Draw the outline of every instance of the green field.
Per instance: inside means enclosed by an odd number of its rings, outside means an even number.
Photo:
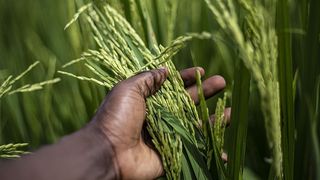
[[[172,47],[175,39],[181,36],[191,35],[179,52],[172,59],[178,70],[193,66],[202,66],[206,71],[206,77],[216,74],[222,75],[227,83],[226,89],[214,98],[206,101],[211,115],[215,111],[218,98],[227,93],[226,106],[232,107],[231,125],[225,130],[224,150],[228,155],[228,162],[225,168],[226,179],[320,179],[320,127],[319,123],[320,77],[320,0],[133,0],[105,0],[122,16],[130,23],[151,53],[156,54],[158,47]],[[82,127],[91,119],[109,89],[87,81],[81,81],[57,72],[66,71],[80,76],[93,77],[92,73],[87,67],[78,64],[63,68],[66,63],[81,57],[82,53],[99,47],[93,38],[92,28],[84,16],[80,15],[78,19],[65,30],[65,27],[79,9],[92,1],[78,0],[56,0],[52,1],[30,0],[21,1],[13,0],[0,0],[0,87],[11,74],[13,79],[37,61],[41,62],[13,84],[11,91],[25,85],[46,81],[41,90],[28,92],[41,86],[34,86],[25,88],[27,92],[0,95],[0,145],[12,143],[29,143],[23,150],[32,151],[43,145],[56,142],[61,137]],[[60,78],[60,82],[47,81]]]

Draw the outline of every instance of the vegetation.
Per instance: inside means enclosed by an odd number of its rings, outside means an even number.
[[[25,71],[18,75],[18,76],[14,77],[11,75],[6,78],[5,79],[2,83],[0,87],[0,98],[7,95],[11,95],[20,92],[29,92],[37,90],[42,89],[44,85],[47,85],[55,83],[60,81],[60,79],[58,78],[53,79],[30,85],[31,84],[22,85],[24,86],[14,89],[13,90],[13,85],[35,67],[36,65],[40,63],[37,61],[28,67]],[[0,145],[0,157],[3,158],[8,158],[21,157],[18,155],[23,154],[27,152],[23,151],[17,149],[24,147],[28,145],[27,143],[19,143],[15,144],[9,143],[11,144]]]
[[[31,3],[27,1],[18,3],[0,0],[0,55],[0,78],[1,82],[7,83],[13,79],[8,76],[22,71],[36,59],[41,61],[41,68],[34,69],[29,75],[21,78],[17,85],[29,89],[21,84],[42,79],[52,79],[57,76],[63,80],[54,86],[48,85],[41,91],[26,93],[16,93],[0,98],[0,144],[7,144],[13,142],[28,142],[32,149],[40,145],[53,142],[63,135],[78,129],[86,123],[94,113],[105,94],[115,83],[140,71],[165,65],[171,70],[169,80],[157,95],[148,100],[148,110],[152,112],[148,115],[149,131],[153,138],[154,143],[162,156],[167,178],[195,178],[244,179],[315,179],[320,177],[318,170],[320,166],[319,130],[320,64],[319,58],[320,48],[320,15],[317,9],[320,5],[317,0],[280,0],[276,1],[258,0],[151,0],[109,0],[106,6],[97,0],[93,7],[90,1],[75,0],[66,2],[61,0],[50,2],[39,1]],[[201,101],[198,114],[194,105],[183,89],[183,85],[175,67],[180,69],[193,65],[205,67],[207,76],[211,74],[222,74],[228,83],[226,96],[207,101],[202,98],[200,76],[197,82]],[[223,107],[232,105],[231,127],[224,130],[223,119]],[[215,112],[218,119],[212,129],[207,120],[209,112]],[[223,148],[228,153],[228,162],[225,167],[220,158]],[[63,74],[70,75],[86,81],[78,81]],[[196,150],[194,154],[187,153],[191,149]],[[208,162],[199,162],[208,157]],[[70,27],[63,30],[66,24]],[[203,127],[199,127],[200,119]],[[73,24],[67,24],[72,19]]]
[[[0,148],[0,157],[3,158],[15,158],[20,157],[21,154],[26,154],[27,152],[20,150],[18,149],[24,147],[25,147],[29,144],[25,143],[20,143],[14,144],[10,143],[12,144],[1,145]]]

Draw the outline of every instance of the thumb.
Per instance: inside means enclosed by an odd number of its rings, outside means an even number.
[[[125,84],[129,83],[131,87],[135,88],[136,91],[144,98],[146,98],[152,95],[159,89],[166,79],[168,75],[168,70],[165,68],[159,68],[161,69],[156,69],[148,71],[143,72],[136,75],[126,80],[125,79]]]

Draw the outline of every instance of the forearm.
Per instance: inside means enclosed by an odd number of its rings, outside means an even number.
[[[105,137],[91,127],[86,127],[81,130],[63,138],[58,143],[43,148],[36,152],[16,160],[12,160],[0,163],[0,176],[2,180],[9,179],[35,179],[33,180],[41,179],[45,180],[54,179],[52,180],[61,179],[75,180],[84,179],[117,179],[117,168],[114,162],[114,152],[111,145]]]

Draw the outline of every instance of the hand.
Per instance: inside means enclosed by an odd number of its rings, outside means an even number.
[[[121,82],[113,88],[107,96],[96,114],[92,123],[97,125],[105,136],[107,141],[111,143],[116,156],[114,160],[116,167],[122,179],[153,179],[160,176],[163,172],[161,160],[158,154],[153,149],[146,145],[141,134],[146,115],[146,105],[145,101],[147,97],[155,93],[161,86],[166,79],[168,74],[166,68],[144,72]],[[181,71],[181,76],[185,84],[186,89],[197,105],[199,102],[197,92],[195,74],[196,68],[192,68]],[[203,81],[203,88],[205,97],[207,98],[211,97],[225,87],[225,80],[220,76],[213,76]],[[204,71],[202,68],[198,68],[202,76],[204,75]],[[226,116],[229,117],[230,113],[230,109],[227,109]]]

